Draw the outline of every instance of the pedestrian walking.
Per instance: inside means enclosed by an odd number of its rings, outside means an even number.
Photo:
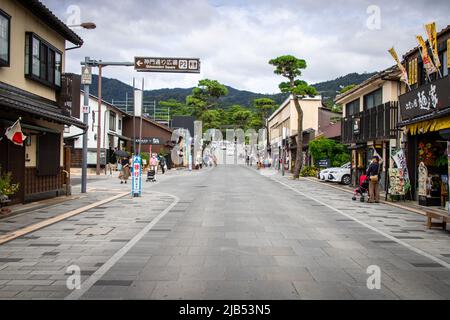
[[[121,179],[121,184],[125,183],[126,184],[128,179],[131,175],[130,170],[130,160],[126,157],[122,159],[121,164],[121,170],[119,176],[120,181]]]
[[[162,174],[166,173],[165,172],[166,160],[164,156],[161,156],[160,159],[159,163],[161,168]]]
[[[156,153],[155,155],[154,153],[150,159],[150,170],[154,170],[155,172],[156,173],[158,169],[158,161]]]
[[[380,161],[378,156],[373,156],[372,161],[367,170],[366,175],[369,179],[369,197],[368,202],[371,203],[379,203],[380,199],[379,187],[380,173],[380,166],[379,161]]]

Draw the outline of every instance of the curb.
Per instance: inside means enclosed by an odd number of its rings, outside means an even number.
[[[118,199],[130,194],[128,191],[114,196],[94,203],[65,213],[43,221],[1,236],[0,237],[0,246],[8,242],[33,232],[61,221],[66,219],[77,215],[94,208]]]

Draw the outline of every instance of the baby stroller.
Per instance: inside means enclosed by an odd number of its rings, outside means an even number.
[[[155,175],[156,174],[155,170],[151,169],[147,171],[147,177],[146,182],[156,182]]]
[[[362,175],[360,178],[360,182],[359,187],[354,190],[354,194],[352,198],[353,201],[356,201],[357,197],[357,195],[360,195],[360,200],[361,202],[365,202],[365,196],[368,192],[369,186],[369,179],[366,175]]]

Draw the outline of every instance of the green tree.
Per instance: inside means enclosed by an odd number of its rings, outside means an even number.
[[[242,108],[242,110],[238,110],[234,112],[231,116],[232,124],[237,128],[243,129],[244,131],[249,127],[249,123],[252,118],[253,114],[250,110]]]
[[[223,122],[223,118],[222,113],[218,110],[205,110],[201,115],[200,119],[203,123],[203,131],[205,131],[209,129],[217,129],[221,128]]]
[[[353,84],[350,84],[352,85],[348,85],[342,88],[339,92],[341,94],[342,94],[352,89],[357,85]]]
[[[315,162],[324,159],[330,159],[331,166],[337,167],[342,165],[350,161],[351,157],[349,152],[346,146],[333,140],[322,137],[314,140],[309,143],[309,150]]]
[[[250,121],[249,127],[250,127],[256,130],[263,128],[266,128],[266,122],[270,115],[275,111],[278,106],[276,102],[269,98],[259,98],[253,100],[252,105],[255,111],[254,115]]]
[[[228,94],[228,90],[225,85],[222,84],[215,80],[204,79],[200,80],[197,87],[193,88],[192,92],[193,93],[186,98],[186,105],[192,109],[192,114],[198,118],[200,118],[203,113],[216,107],[220,98]]]
[[[159,104],[161,107],[170,109],[170,116],[184,116],[191,115],[192,113],[192,109],[188,107],[185,103],[178,101],[174,99],[170,99],[166,101],[160,101]]]
[[[296,79],[302,75],[302,70],[306,69],[307,65],[305,60],[297,58],[291,55],[286,55],[275,58],[268,62],[275,67],[274,73],[283,76],[289,80],[286,82],[282,82],[279,86],[281,92],[290,94],[296,108],[298,115],[298,122],[297,147],[294,171],[294,180],[299,178],[302,165],[303,153],[302,147],[303,145],[303,111],[300,103],[300,99],[309,96],[314,96],[318,93],[315,88],[309,85],[304,81]]]

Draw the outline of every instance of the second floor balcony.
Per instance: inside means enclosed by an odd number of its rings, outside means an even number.
[[[348,144],[353,143],[361,143],[373,140],[378,140],[393,139],[397,138],[398,108],[398,102],[394,101],[392,101],[352,115],[342,119],[342,143]]]

